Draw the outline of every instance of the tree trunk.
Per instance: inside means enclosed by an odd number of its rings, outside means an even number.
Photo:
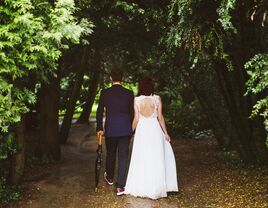
[[[243,97],[241,86],[242,83],[237,83],[237,77],[240,74],[236,71],[229,72],[225,64],[223,63],[218,63],[215,68],[221,86],[221,90],[231,119],[236,146],[236,148],[241,157],[245,162],[253,164],[260,162],[262,163],[266,161],[268,156],[267,151],[262,151],[265,149],[265,145],[264,126],[259,122],[254,121],[249,119],[249,113],[245,105],[250,105],[248,102],[248,98]],[[258,141],[258,144],[257,146],[254,141]],[[239,81],[243,80],[240,76]],[[260,149],[256,146],[263,147]],[[260,129],[257,131],[254,129]],[[262,145],[259,143],[262,142]]]
[[[59,118],[58,120],[59,103],[60,77],[52,78],[51,83],[43,83],[40,90],[39,111],[40,109],[40,129],[39,142],[37,148],[37,153],[38,157],[43,158],[50,159],[57,162],[60,158],[60,154],[59,129]]]
[[[67,141],[69,134],[70,129],[72,124],[73,115],[75,110],[75,106],[77,101],[79,97],[79,95],[83,81],[83,78],[85,73],[85,69],[87,61],[86,59],[88,54],[88,52],[85,48],[84,51],[79,67],[79,69],[76,75],[75,80],[74,86],[72,90],[71,96],[70,96],[68,105],[63,120],[60,130],[60,140],[62,144],[65,144]]]
[[[238,63],[241,75],[243,79],[244,84],[244,88],[246,88],[246,83],[248,80],[248,75],[244,67],[245,63],[256,54],[264,51],[262,49],[264,44],[261,41],[261,37],[264,35],[257,30],[256,31],[256,26],[253,22],[248,20],[244,18],[247,14],[250,9],[255,5],[254,1],[246,2],[245,3],[239,2],[239,8],[241,11],[241,15],[239,16],[241,23],[241,43],[239,48],[240,50],[238,56],[240,56],[241,60],[239,59]],[[253,140],[253,144],[256,159],[258,163],[268,163],[268,150],[266,144],[267,132],[266,132],[263,120],[261,117],[257,117],[253,119],[247,119],[247,124],[251,130],[251,136]],[[243,96],[244,102],[245,116],[249,117],[253,108],[254,104],[255,104],[257,99],[256,95],[252,94],[251,95]],[[244,89],[243,94],[245,93],[246,89]]]
[[[23,114],[20,121],[17,125],[15,129],[15,137],[17,148],[17,149],[16,153],[12,156],[11,161],[10,180],[11,184],[16,185],[20,184],[20,183],[22,180],[24,171],[25,163],[25,119]]]
[[[77,119],[77,123],[87,123],[89,122],[89,118],[94,102],[97,93],[99,82],[100,82],[101,68],[101,63],[100,59],[99,54],[95,57],[94,71],[93,71],[89,87],[89,90],[87,95],[85,104],[83,108],[83,110],[78,120]]]
[[[223,123],[225,119],[221,117],[217,111],[218,110],[215,106],[215,100],[213,100],[213,93],[209,91],[205,90],[205,91],[199,86],[200,84],[197,79],[193,78],[193,74],[185,74],[184,72],[184,75],[190,85],[200,104],[203,110],[205,115],[207,116],[208,122],[210,125],[216,138],[218,144],[221,149],[225,148],[229,148],[229,139],[227,139],[226,131],[228,131]],[[207,85],[212,85],[215,83],[211,83],[207,82]]]
[[[253,133],[255,140],[254,138],[254,142],[256,150],[256,156],[258,160],[260,163],[267,164],[268,162],[268,149],[266,145],[266,143],[267,133],[263,124],[264,124],[263,118],[259,118],[255,118],[252,122],[256,125],[253,126],[254,134]]]

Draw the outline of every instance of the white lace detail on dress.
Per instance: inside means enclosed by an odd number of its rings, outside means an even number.
[[[143,96],[143,95],[135,98],[135,102],[138,108],[139,112],[139,116],[143,118],[153,118],[157,117],[157,110],[159,102],[159,96],[155,95],[149,96]]]

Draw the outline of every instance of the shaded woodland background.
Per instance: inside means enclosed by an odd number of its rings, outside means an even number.
[[[22,182],[25,165],[35,162],[46,163],[59,161],[61,154],[60,145],[68,142],[68,136],[72,122],[88,123],[90,115],[94,116],[94,104],[98,99],[98,91],[109,84],[109,71],[113,68],[123,69],[125,74],[125,85],[134,90],[139,77],[146,75],[152,76],[155,82],[157,94],[161,95],[165,107],[164,111],[169,128],[173,135],[182,135],[198,139],[213,135],[221,150],[232,155],[243,164],[253,166],[264,166],[268,160],[267,139],[268,117],[268,55],[267,51],[268,35],[268,2],[264,0],[251,0],[247,1],[237,0],[164,0],[160,1],[154,0],[143,1],[103,0],[2,0],[0,4],[0,151],[0,198],[5,204],[18,197],[17,186]],[[31,140],[33,144],[25,146],[25,140]]]

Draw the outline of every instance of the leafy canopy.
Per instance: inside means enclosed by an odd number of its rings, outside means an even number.
[[[68,43],[79,43],[81,35],[91,33],[91,29],[92,25],[84,20],[79,24],[74,16],[75,8],[73,0],[60,0],[56,2],[54,7],[46,1],[14,0],[5,0],[0,2],[0,12],[1,16],[0,21],[0,96],[0,127],[1,131],[7,132],[10,124],[18,122],[22,113],[26,113],[28,109],[27,105],[35,102],[35,95],[23,85],[21,80],[27,80],[28,74],[33,73],[40,77],[39,81],[46,79],[46,76],[57,68],[57,62],[62,53],[62,50],[68,48]]]

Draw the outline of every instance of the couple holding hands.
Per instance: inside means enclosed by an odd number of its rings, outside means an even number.
[[[154,199],[163,197],[167,197],[167,192],[173,192],[178,191],[176,164],[174,154],[170,142],[170,137],[167,131],[164,118],[162,112],[162,102],[159,96],[154,94],[154,88],[152,80],[147,77],[142,78],[139,83],[139,96],[134,98],[133,92],[125,88],[121,85],[122,79],[122,72],[119,70],[113,70],[110,75],[112,86],[101,91],[96,117],[97,119],[97,134],[102,136],[105,135],[106,155],[106,166],[104,178],[108,185],[114,185],[114,175],[117,152],[118,154],[118,177],[116,183],[116,195],[129,194],[138,197],[144,197]],[[134,131],[134,137],[130,163],[127,174],[129,151],[129,145]],[[105,110],[105,124],[103,129],[103,116]]]

